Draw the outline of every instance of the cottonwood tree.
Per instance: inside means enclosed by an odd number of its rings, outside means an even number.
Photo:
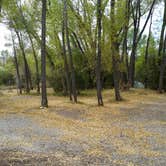
[[[163,22],[161,32],[160,38],[159,47],[158,55],[161,61],[160,62],[160,68],[159,83],[159,89],[158,89],[161,94],[163,91],[163,89],[164,75],[166,64],[166,1],[164,1],[164,11]]]
[[[42,12],[41,23],[42,27],[41,32],[41,85],[42,83],[41,88],[41,107],[43,108],[48,107],[47,95],[46,78],[46,16],[47,4],[47,0],[42,0]]]
[[[69,31],[68,16],[68,2],[67,0],[63,0],[64,6],[64,22],[66,37],[66,41],[68,50],[69,58],[69,64],[71,72],[71,85],[73,100],[76,104],[77,102],[77,95],[76,84],[75,75],[75,71],[73,62],[73,58],[71,46],[70,42]]]
[[[14,60],[14,62],[16,70],[17,80],[17,86],[19,90],[19,94],[22,94],[22,83],[20,74],[18,61],[17,57],[17,53],[15,43],[14,39],[15,41],[14,35],[11,29],[12,44],[13,46]]]
[[[111,22],[111,31],[110,29],[111,33],[110,35],[111,37],[110,36],[111,44],[111,53],[112,59],[113,75],[114,83],[115,93],[115,97],[117,101],[121,101],[122,99],[120,93],[120,64],[119,66],[120,61],[119,46],[120,46],[119,37],[118,32],[119,34],[118,28],[116,26],[117,22],[116,21],[116,15],[115,17],[116,11],[116,0],[111,0],[111,12],[110,16]]]
[[[135,73],[135,65],[136,57],[137,47],[139,42],[146,27],[150,18],[152,12],[156,2],[156,0],[153,0],[150,4],[149,6],[149,2],[148,5],[149,7],[146,19],[143,26],[141,30],[140,29],[140,22],[143,15],[144,17],[145,11],[142,11],[142,5],[143,1],[139,0],[135,1],[131,1],[130,3],[131,7],[131,14],[133,22],[133,29],[134,27],[133,33],[133,37],[131,53],[130,57],[129,74],[129,84],[133,87],[134,87]]]
[[[102,56],[101,49],[101,39],[102,23],[102,11],[101,9],[102,5],[101,0],[97,0],[97,33],[98,31],[97,36],[97,48],[96,63],[96,76],[97,92],[98,104],[99,106],[103,106],[102,92],[100,91],[102,91],[101,78],[101,54]]]
[[[152,29],[151,31],[152,25],[153,13],[151,14],[150,23],[148,35],[146,46],[145,55],[145,69],[146,67],[145,72],[145,78],[144,83],[146,89],[148,86],[148,61],[149,49],[150,41],[152,33]]]

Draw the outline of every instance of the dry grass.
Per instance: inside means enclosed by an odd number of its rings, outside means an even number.
[[[127,92],[121,92],[124,100],[121,102],[116,102],[114,99],[114,94],[112,90],[105,90],[103,93],[104,103],[104,107],[98,107],[96,97],[94,91],[82,92],[85,94],[81,96],[80,95],[78,104],[74,104],[69,101],[67,97],[49,95],[48,99],[49,103],[49,108],[44,110],[39,109],[40,103],[40,96],[27,96],[29,95],[21,96],[17,96],[15,91],[10,92],[4,91],[0,98],[0,102],[1,106],[0,110],[0,114],[4,116],[9,113],[16,114],[23,114],[32,118],[39,122],[39,123],[45,127],[52,127],[61,128],[68,133],[60,139],[63,141],[70,142],[75,142],[79,143],[83,146],[88,146],[87,150],[87,154],[92,155],[100,155],[107,156],[111,159],[111,154],[107,152],[103,146],[103,142],[113,145],[117,150],[119,154],[124,155],[134,155],[139,154],[146,157],[150,156],[154,157],[162,155],[166,155],[165,152],[154,151],[149,143],[147,138],[152,137],[157,138],[159,142],[165,143],[164,139],[161,134],[157,136],[156,134],[152,132],[146,131],[144,127],[148,123],[140,122],[131,122],[129,114],[132,112],[128,111],[133,109],[133,114],[139,112],[140,110],[134,108],[139,108],[139,105],[144,104],[150,104],[157,100],[164,99],[166,96],[150,90],[133,89]],[[72,117],[67,118],[58,114],[57,111],[62,111],[66,110],[70,112],[81,112],[79,120],[70,118]],[[150,121],[149,124],[154,123],[161,123],[156,121]],[[49,91],[50,95],[53,92]],[[160,122],[165,125],[165,122]]]

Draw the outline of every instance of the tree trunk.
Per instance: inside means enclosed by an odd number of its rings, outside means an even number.
[[[158,89],[161,94],[163,90],[163,85],[164,73],[166,62],[165,63],[166,59],[166,55],[165,54],[166,50],[165,52],[166,46],[166,35],[164,40],[164,35],[166,27],[166,1],[163,3],[165,4],[164,7],[164,13],[163,22],[160,38],[159,49],[158,54],[160,61],[160,67],[161,65],[160,70],[159,83],[159,87]]]
[[[42,16],[41,20],[42,28],[41,37],[42,35],[41,46],[41,85],[42,83],[41,88],[41,96],[42,94],[41,103],[41,107],[43,108],[48,107],[47,95],[46,80],[46,8],[47,0],[42,0]]]
[[[36,74],[36,79],[37,93],[40,94],[40,80],[39,69],[38,60],[34,46],[32,38],[30,34],[28,33],[31,44],[32,49],[35,62]]]
[[[120,81],[119,83],[120,79],[119,62],[120,62],[119,51],[119,44],[117,40],[117,34],[115,26],[115,0],[111,0],[111,22],[112,20],[111,25],[112,25],[111,28],[111,48],[112,58],[113,74],[114,83],[115,93],[115,98],[117,101],[121,101],[122,99],[120,93],[120,85],[119,87]]]
[[[166,33],[165,35],[164,44],[162,54],[162,60],[160,70],[159,85],[159,92],[162,93],[163,91],[163,87],[164,89],[163,84],[164,80],[164,76],[166,64]]]
[[[102,27],[101,23],[102,19],[101,6],[101,0],[98,0],[97,3],[97,29],[98,33],[97,40],[97,48],[96,63],[96,78],[97,92],[98,104],[99,106],[103,106],[102,92],[100,91],[102,91],[101,78],[101,33]]]
[[[31,72],[27,61],[27,68],[28,74],[29,84],[30,90],[33,90],[32,78],[31,77]],[[22,45],[22,47],[24,51],[25,54],[25,51],[23,42],[22,33],[20,33],[20,37]],[[25,55],[25,57],[26,57],[26,56]]]
[[[133,43],[132,50],[130,58],[129,74],[129,83],[131,87],[134,87],[135,73],[135,63],[137,48],[137,40],[136,42],[137,34],[138,30],[136,26],[134,29],[135,29],[134,32]]]
[[[22,94],[22,85],[20,75],[18,63],[16,50],[15,45],[13,34],[11,34],[12,38],[13,49],[14,55],[14,60],[16,69],[17,79],[17,86],[19,90],[19,94]]]
[[[65,18],[66,16],[66,6],[64,1],[63,12],[63,16],[62,31],[62,36],[63,50],[64,65],[65,78],[66,78],[67,89],[67,93],[69,93],[69,97],[72,102],[72,91],[70,83],[69,67],[68,65],[66,53],[66,49],[65,34],[65,29],[67,25],[66,24]]]
[[[125,68],[126,70],[121,73],[121,82],[122,88],[126,88],[123,86],[127,86],[128,81],[129,77],[129,69],[128,54],[128,39],[127,41],[129,27],[130,11],[130,0],[126,0],[126,8],[125,17],[126,23],[124,27],[124,37],[122,47],[123,51],[122,49],[122,54],[121,63],[125,64]]]
[[[21,39],[19,32],[16,30],[15,31],[18,38],[20,48],[22,52],[24,64],[25,79],[26,83],[26,93],[29,93],[30,92],[29,79],[29,73],[28,69],[29,71],[28,67],[29,68],[26,57],[24,49],[23,42]]]
[[[76,85],[75,76],[75,72],[73,64],[73,60],[71,48],[70,43],[69,34],[68,23],[68,19],[67,4],[67,0],[64,0],[64,4],[65,16],[65,24],[66,28],[65,26],[66,32],[66,36],[67,44],[69,55],[69,61],[71,72],[71,82],[72,92],[73,98],[75,103],[77,103],[77,98]]]
[[[134,29],[133,42],[131,54],[130,58],[129,75],[129,85],[130,83],[131,87],[134,87],[135,77],[135,64],[137,49],[138,44],[146,27],[149,20],[155,4],[156,0],[153,0],[151,5],[146,19],[142,29],[141,29],[139,33],[139,31],[141,18],[142,15],[141,10],[141,0],[137,0],[135,3],[135,8],[133,8],[133,4],[132,3],[134,1],[131,1],[132,8],[132,16],[134,24]]]
[[[111,47],[112,55],[112,59],[113,73],[114,83],[115,93],[115,97],[116,101],[121,101],[122,99],[120,93],[120,77],[119,64],[120,58],[118,54],[119,54],[119,45],[118,47],[117,43],[112,43],[112,49]]]
[[[152,20],[152,13],[151,15],[150,25],[149,28],[149,32],[147,41],[145,55],[145,82],[144,80],[145,88],[149,87],[148,86],[148,61],[149,47],[151,35]]]
[[[164,7],[164,11],[163,22],[160,36],[159,48],[158,53],[158,57],[161,58],[162,51],[164,46],[163,42],[164,40],[164,35],[166,24],[166,1],[164,1],[164,5],[165,3]]]

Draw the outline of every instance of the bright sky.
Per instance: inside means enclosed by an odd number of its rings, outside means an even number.
[[[10,36],[10,32],[5,25],[0,23],[0,51],[8,49],[11,50],[11,48],[5,47],[5,44],[8,43],[8,40],[5,38]]]
[[[153,25],[152,30],[153,28],[153,33],[157,39],[158,37],[159,39],[160,34],[161,22],[162,22],[163,12],[163,4],[159,5],[158,7],[156,7],[153,18]],[[11,51],[10,52],[12,51],[12,47],[5,47],[5,44],[11,42],[6,38],[10,38],[10,32],[5,25],[0,23],[0,51],[8,49],[7,50]],[[148,32],[148,25],[145,31],[145,34],[149,33]],[[142,25],[144,21],[145,20],[142,20]]]

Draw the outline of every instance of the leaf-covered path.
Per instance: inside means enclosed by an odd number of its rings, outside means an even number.
[[[0,100],[1,107],[0,110],[0,165],[41,165],[64,165],[68,166],[95,165],[103,166],[116,165],[146,165],[165,166],[166,162],[166,95],[160,95],[152,91],[133,90],[124,94],[127,99],[130,95],[130,100],[117,103],[111,100],[111,95],[112,91],[107,91],[103,93],[107,99],[103,108],[98,108],[95,103],[95,96],[82,96],[78,105],[74,105],[68,102],[68,99],[62,97],[52,96],[49,97],[50,105],[49,109],[43,111],[38,108],[38,105],[40,98],[36,96],[18,96],[8,93],[1,95]]]

